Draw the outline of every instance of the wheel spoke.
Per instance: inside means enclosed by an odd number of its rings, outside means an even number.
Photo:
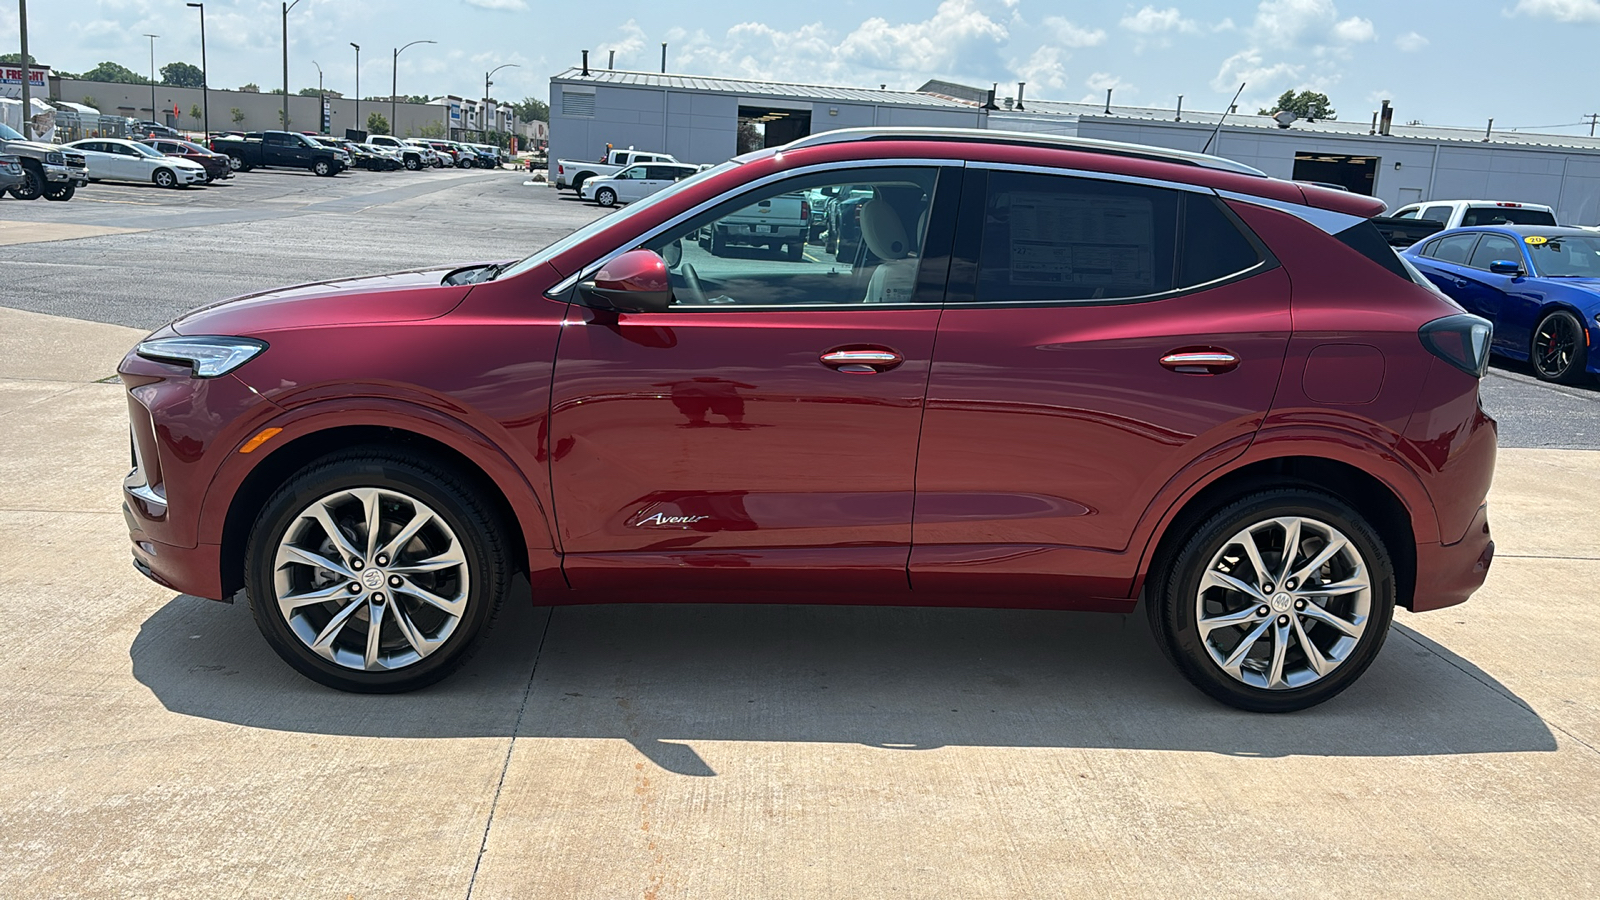
[[[466,601],[465,596],[453,599],[446,598],[418,586],[409,579],[402,576],[402,584],[394,589],[394,591],[407,594],[437,608],[454,617],[459,617],[462,613]]]
[[[347,580],[355,580],[357,576],[344,565],[335,562],[317,553],[295,545],[286,543],[280,546],[276,564],[280,568],[287,564],[295,563],[308,565],[328,571],[340,576]]]
[[[432,512],[418,509],[408,523],[379,551],[393,560],[397,558],[400,552],[422,528],[434,518]]]
[[[1345,580],[1303,589],[1295,591],[1296,596],[1309,597],[1323,597],[1340,596],[1358,592],[1370,588],[1370,582],[1359,573]]]
[[[1255,540],[1254,532],[1248,529],[1242,533],[1240,542],[1253,568],[1257,585],[1263,584],[1272,577],[1261,555],[1259,547]]]
[[[1336,661],[1328,659],[1311,641],[1305,631],[1299,615],[1292,618],[1292,625],[1295,637],[1304,654],[1310,667],[1318,677],[1324,676],[1337,665]]]
[[[1299,614],[1317,622],[1325,624],[1345,635],[1358,639],[1364,631],[1364,624],[1345,620],[1314,603],[1307,603],[1305,608]]]
[[[418,630],[402,604],[395,603],[393,607],[391,614],[398,630],[405,639],[418,654],[425,657],[435,650],[439,644],[429,640]]]
[[[381,508],[379,492],[374,489],[364,489],[352,492],[362,503],[366,529],[366,558],[369,564],[377,555],[378,543],[381,532]]]
[[[335,522],[331,511],[326,504],[329,498],[325,498],[310,508],[308,512],[321,526],[328,537],[344,557],[347,565],[351,559],[361,558],[361,553],[349,540]]]
[[[324,588],[293,594],[281,596],[278,601],[281,610],[287,615],[294,610],[304,606],[339,599],[351,598],[355,597],[348,592],[348,582],[342,582]]]
[[[1284,527],[1285,532],[1283,554],[1280,563],[1279,577],[1275,580],[1280,585],[1289,577],[1294,568],[1294,561],[1298,554],[1301,537],[1301,520],[1297,516],[1292,518],[1276,520]]]
[[[1342,538],[1337,538],[1329,542],[1313,559],[1302,566],[1290,576],[1297,584],[1301,584],[1348,545],[1348,541]]]
[[[378,660],[381,649],[381,633],[384,615],[387,604],[372,601],[367,604],[369,611],[369,620],[364,659],[365,669],[370,670],[378,668]]]
[[[343,629],[352,615],[366,604],[359,602],[351,602],[333,616],[311,644],[311,649],[331,661],[336,661],[332,648],[332,642]]]
[[[419,560],[396,566],[388,566],[386,571],[401,574],[413,574],[433,572],[455,567],[465,564],[463,560],[449,553],[445,553],[427,559]]]
[[[1206,572],[1205,579],[1211,581],[1211,585],[1202,583],[1201,590],[1205,590],[1207,586],[1217,586],[1242,593],[1258,601],[1264,601],[1265,597],[1257,586],[1248,584],[1233,576],[1213,569]]]
[[[1271,619],[1261,622],[1244,637],[1229,656],[1222,664],[1222,668],[1238,679],[1240,676],[1240,665],[1252,648],[1260,639],[1271,624]]]
[[[1266,617],[1261,615],[1259,606],[1253,604],[1246,609],[1232,613],[1201,619],[1197,622],[1202,638],[1208,636],[1211,632],[1220,627],[1252,625]]]
[[[1290,634],[1290,628],[1289,624],[1274,623],[1272,628],[1273,644],[1271,662],[1267,678],[1268,688],[1288,687],[1284,680],[1284,669]]]

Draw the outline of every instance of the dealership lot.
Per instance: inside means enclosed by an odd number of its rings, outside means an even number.
[[[599,214],[514,172],[438,172],[398,178],[253,172],[229,185],[183,193],[94,185],[69,204],[0,202],[0,509],[0,535],[19,552],[0,572],[0,794],[0,886],[24,896],[767,897],[1161,895],[1589,896],[1600,887],[1600,656],[1591,586],[1599,575],[1600,390],[1544,386],[1514,367],[1492,370],[1483,402],[1502,423],[1502,460],[1490,503],[1500,555],[1484,589],[1465,606],[1421,616],[1400,613],[1384,653],[1356,687],[1322,707],[1281,718],[1237,713],[1205,700],[1162,662],[1141,617],[1039,612],[724,606],[534,607],[524,586],[480,655],[457,677],[420,694],[385,698],[336,694],[296,676],[265,648],[246,609],[176,595],[144,580],[130,567],[117,486],[127,467],[125,399],[107,378],[130,343],[185,309],[235,294],[299,281],[521,255]]]

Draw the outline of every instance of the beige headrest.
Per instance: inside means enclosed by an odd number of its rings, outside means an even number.
[[[904,224],[899,215],[888,202],[880,198],[873,198],[865,203],[862,208],[860,221],[863,239],[873,254],[884,260],[894,260],[908,257],[913,249]]]

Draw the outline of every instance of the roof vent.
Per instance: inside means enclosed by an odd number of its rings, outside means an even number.
[[[1298,117],[1293,111],[1287,110],[1280,110],[1272,117],[1278,124],[1279,128],[1286,129],[1290,128],[1293,122],[1297,121]]]

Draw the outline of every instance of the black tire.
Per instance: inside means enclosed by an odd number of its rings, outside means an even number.
[[[412,457],[377,446],[339,452],[307,465],[281,486],[265,504],[251,532],[245,560],[245,578],[253,617],[269,644],[288,664],[310,679],[339,690],[363,693],[397,693],[425,687],[447,677],[470,657],[497,616],[512,575],[512,556],[500,518],[477,492],[450,469],[424,457]],[[428,506],[457,537],[468,574],[466,608],[452,632],[437,649],[415,661],[394,669],[365,670],[342,666],[311,650],[278,608],[274,571],[278,546],[306,506],[343,489],[374,487],[406,495]],[[406,601],[413,617],[429,607],[414,598]],[[360,622],[363,642],[370,617],[350,616],[350,622]],[[399,646],[404,637],[396,627],[387,645]],[[359,541],[363,536],[353,530],[349,534]],[[402,603],[397,594],[390,603]]]
[[[587,173],[582,173],[575,177],[570,188],[580,197],[582,196],[582,186],[587,179],[593,176]]]
[[[44,196],[46,200],[61,202],[69,201],[75,195],[76,185],[73,181],[63,183],[51,183],[44,189]]]
[[[787,249],[786,255],[789,260],[797,262],[802,261],[804,257],[804,243],[799,239],[785,246]]]
[[[727,251],[727,240],[723,233],[713,226],[712,230],[710,252],[714,256],[720,257],[726,255]]]
[[[1535,329],[1530,344],[1530,362],[1537,377],[1546,381],[1564,384],[1576,384],[1586,380],[1588,347],[1582,322],[1567,310],[1555,310],[1544,317]]]
[[[1342,501],[1307,488],[1273,488],[1243,497],[1204,517],[1157,558],[1146,590],[1147,614],[1158,645],[1184,677],[1206,694],[1230,706],[1254,712],[1287,712],[1308,708],[1332,698],[1357,680],[1380,651],[1392,618],[1395,601],[1395,570],[1383,541],[1363,517]],[[1297,517],[1337,529],[1364,563],[1369,586],[1364,620],[1342,605],[1360,603],[1359,594],[1325,598],[1318,605],[1348,621],[1364,623],[1359,637],[1344,649],[1342,659],[1329,672],[1297,686],[1273,688],[1247,683],[1224,670],[1198,627],[1201,581],[1208,576],[1213,562],[1246,527],[1259,526],[1270,541],[1273,518]],[[1237,650],[1254,626],[1274,629],[1300,627],[1326,650],[1341,637],[1331,628],[1295,611],[1304,608],[1285,586],[1263,583],[1244,572],[1255,569],[1241,552],[1218,563],[1261,592],[1254,595],[1216,586],[1205,597],[1231,599],[1239,609],[1221,608],[1218,613],[1256,616],[1234,628],[1215,628],[1219,643],[1238,636],[1233,645],[1220,650]],[[1272,550],[1270,545],[1259,552],[1269,570],[1281,563],[1282,549]],[[1289,659],[1309,666],[1309,659],[1297,640]],[[1255,665],[1256,650],[1247,648],[1243,670]],[[1297,544],[1304,554],[1307,541],[1316,541],[1315,528]],[[1264,635],[1250,645],[1274,644]],[[1341,556],[1326,564],[1326,569],[1343,564]],[[1262,673],[1253,670],[1252,679],[1264,680]]]
[[[43,196],[47,183],[41,171],[32,166],[24,165],[23,170],[24,182],[8,189],[10,194],[18,200],[35,200]]]
[[[152,176],[152,181],[156,186],[164,188],[172,188],[177,187],[177,179],[175,174],[171,169],[162,168],[156,170]]]
[[[405,169],[412,171],[416,171],[422,168],[421,162],[419,158],[415,156],[407,156],[404,161]]]
[[[316,159],[312,164],[311,171],[317,175],[323,177],[330,177],[336,174],[332,160],[324,159]]]
[[[614,189],[602,187],[596,194],[596,201],[600,206],[609,208],[617,205],[617,197]]]

